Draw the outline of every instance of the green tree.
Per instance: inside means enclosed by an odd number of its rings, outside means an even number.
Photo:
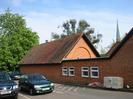
[[[26,27],[26,23],[24,18],[18,14],[10,13],[12,12],[8,10],[1,14],[0,15],[0,70],[10,71],[18,69],[18,65],[23,56],[25,55],[30,48],[38,44],[39,44],[39,38],[36,32],[32,32],[32,30]]]
[[[67,20],[66,23],[65,21],[61,27],[63,27],[63,33],[60,34],[60,35],[56,33],[52,33],[51,35],[53,40],[54,38],[55,40],[58,39],[63,38],[68,35],[71,35],[77,33],[82,33],[86,34],[88,38],[89,38],[93,45],[94,44],[95,45],[99,43],[102,37],[102,34],[100,34],[94,35],[94,28],[91,28],[89,23],[87,21],[83,20],[81,20],[78,22],[74,19],[69,19],[71,20]]]

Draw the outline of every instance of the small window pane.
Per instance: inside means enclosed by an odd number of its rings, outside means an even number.
[[[99,71],[98,67],[91,67],[91,78],[98,78],[99,76]]]
[[[89,77],[89,67],[82,67],[81,70],[82,74],[81,72],[82,75],[80,76],[85,77]]]
[[[64,67],[62,69],[62,75],[67,76],[68,74],[68,69]]]
[[[83,75],[88,76],[89,75],[88,71],[83,71]]]
[[[88,68],[83,68],[83,70],[87,70],[88,72]]]
[[[92,70],[98,70],[98,68],[94,67],[93,66]]]
[[[74,74],[75,72],[73,67],[70,67],[69,70],[69,76],[74,76]]]
[[[92,75],[94,76],[98,76],[98,72],[94,72],[93,70]]]

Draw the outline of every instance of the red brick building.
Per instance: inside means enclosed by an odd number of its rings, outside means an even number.
[[[55,82],[62,83],[81,84],[85,85],[94,82],[98,82],[103,83],[103,81],[104,77],[109,76],[113,76],[122,77],[124,80],[124,86],[128,85],[133,88],[133,30],[132,28],[129,32],[120,43],[118,43],[112,47],[105,57],[101,57],[88,39],[84,34],[78,34],[66,37],[66,38],[46,43],[33,47],[28,53],[22,60],[20,65],[20,69],[22,73],[29,73],[38,72],[43,74],[49,79]]]

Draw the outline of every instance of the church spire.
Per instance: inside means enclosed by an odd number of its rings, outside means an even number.
[[[117,19],[117,23],[116,32],[116,42],[120,42],[121,38],[120,37],[119,26],[118,25],[118,21]]]

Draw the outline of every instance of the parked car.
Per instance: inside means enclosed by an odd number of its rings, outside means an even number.
[[[54,84],[45,78],[47,77],[43,76],[45,75],[34,73],[30,74],[26,74],[22,75],[19,81],[19,86],[21,90],[28,91],[30,94],[31,95],[43,93],[48,92],[52,92],[54,89]]]
[[[17,99],[18,95],[18,85],[12,80],[11,79],[8,73],[4,72],[1,72],[0,70],[0,99],[3,98],[7,98],[11,97],[13,99]]]
[[[11,78],[11,79],[15,80],[19,80],[21,76],[21,73],[18,71],[13,71],[9,73],[9,74]]]

